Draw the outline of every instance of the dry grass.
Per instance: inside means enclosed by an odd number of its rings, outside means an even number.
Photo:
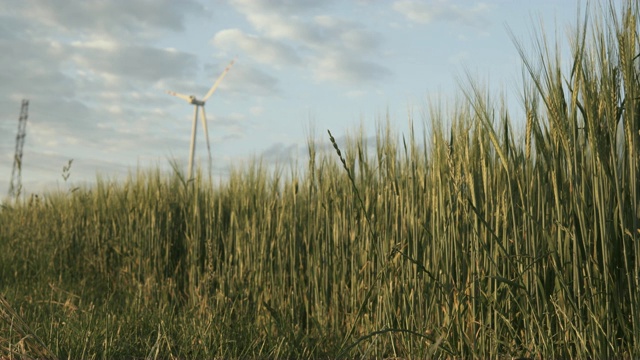
[[[45,344],[32,330],[23,319],[11,306],[1,294],[0,297],[0,358],[5,359],[57,359],[54,353],[51,352]]]

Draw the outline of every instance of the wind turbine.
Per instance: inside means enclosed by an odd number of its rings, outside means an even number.
[[[194,95],[185,95],[171,91],[167,91],[168,94],[185,100],[195,106],[192,127],[190,149],[188,175],[189,173],[189,181],[193,176],[193,167],[195,148],[196,135],[197,127],[198,111],[200,108],[202,115],[202,122],[205,133],[209,159],[209,170],[211,173],[211,166],[212,162],[206,116],[204,106],[209,97],[214,93],[221,82],[235,62],[234,58],[220,75],[206,95],[201,100],[196,98]]]

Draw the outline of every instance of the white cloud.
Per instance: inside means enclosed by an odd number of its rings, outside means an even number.
[[[158,86],[166,82],[179,83],[185,77],[195,78],[200,69],[195,55],[156,47],[153,41],[162,35],[183,30],[188,17],[198,16],[206,11],[197,1],[148,0],[106,1],[97,0],[52,2],[43,0],[0,2],[0,52],[12,55],[0,57],[0,131],[4,141],[15,136],[20,100],[27,97],[30,101],[25,147],[25,174],[30,174],[28,169],[49,168],[47,154],[54,154],[59,158],[77,158],[77,164],[92,163],[89,159],[110,158],[120,169],[136,165],[136,157],[162,156],[165,149],[188,144],[188,139],[174,135],[167,124],[159,124],[159,117],[148,108],[154,106],[166,106],[167,101]],[[0,167],[3,173],[10,162],[2,160]],[[3,153],[12,153],[12,149],[3,149]]]
[[[305,13],[325,7],[331,3],[331,0],[325,0],[321,1],[313,0],[232,0],[232,2],[236,7],[246,9],[257,12],[275,12],[283,14],[294,14]]]
[[[228,93],[242,94],[245,96],[248,94],[259,96],[272,96],[280,94],[280,90],[278,87],[278,79],[257,67],[251,65],[245,62],[239,61],[220,86],[220,89]]]
[[[246,14],[249,21],[257,31],[268,37],[275,39],[304,40],[314,39],[315,35],[311,29],[300,18],[287,16],[276,13],[258,13],[250,12]]]
[[[326,54],[318,58],[314,68],[314,74],[316,79],[322,81],[328,80],[343,83],[360,83],[373,80],[380,80],[390,75],[390,71],[384,67],[370,61],[350,57],[340,53],[335,53],[331,54]]]
[[[195,0],[182,0],[178,2],[171,0],[134,0],[130,1],[118,0],[111,1],[93,0],[53,2],[46,0],[26,0],[0,8],[0,13],[11,12],[18,13],[23,17],[31,21],[63,33],[71,33],[75,35],[80,31],[89,36],[95,33],[106,34],[117,37],[122,41],[132,37],[141,38],[155,37],[159,35],[158,31],[163,30],[180,31],[184,29],[185,18],[189,15],[195,15],[205,13],[205,8]]]
[[[249,110],[251,114],[255,116],[259,116],[263,114],[265,111],[264,107],[260,106],[252,106]]]
[[[229,52],[240,49],[247,53],[254,59],[261,63],[276,66],[290,64],[300,64],[300,59],[294,49],[281,42],[252,35],[248,35],[237,29],[226,29],[217,33],[212,40],[212,43],[222,49]]]
[[[370,30],[365,29],[363,26],[355,22],[343,20],[335,17],[327,16],[317,16],[313,19],[318,26],[318,33],[323,34],[317,37],[317,41],[314,45],[324,48],[330,47],[335,50],[340,50],[355,55],[363,53],[372,53],[376,51],[380,44],[380,35]]]
[[[301,149],[301,147],[297,144],[279,142],[273,144],[261,153],[260,158],[264,159],[267,162],[273,164],[292,164],[299,156]]]
[[[119,79],[126,81],[140,80],[146,82],[154,82],[165,77],[178,77],[193,74],[197,63],[194,55],[180,52],[171,51],[143,45],[124,45],[108,42],[92,41],[87,43],[77,42],[73,45],[74,51],[72,57],[76,65],[88,69],[98,74],[111,75]]]
[[[396,1],[393,5],[393,9],[398,12],[402,14],[408,19],[414,22],[425,24],[431,22],[433,19],[435,14],[429,8],[425,3],[411,0],[402,0],[400,1]]]
[[[336,16],[329,16],[319,12],[329,5],[325,2],[307,1],[298,2],[294,1],[237,0],[232,2],[239,12],[243,14],[256,31],[257,35],[247,35],[238,30],[230,29],[218,33],[214,39],[214,43],[222,48],[227,49],[234,44],[256,61],[276,68],[284,64],[298,65],[304,71],[309,71],[316,80],[335,82],[350,85],[379,80],[392,73],[375,59],[380,55],[381,35],[358,22],[348,21]]]
[[[482,2],[478,2],[473,6],[461,6],[449,0],[432,0],[428,1],[408,0],[399,0],[394,2],[392,8],[403,15],[409,20],[416,23],[424,24],[428,24],[434,21],[443,21],[460,23],[466,25],[476,27],[484,27],[489,23],[485,15],[490,6]]]

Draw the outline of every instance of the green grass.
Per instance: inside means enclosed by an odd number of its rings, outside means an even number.
[[[595,10],[581,21],[571,39],[570,67],[565,70],[545,39],[537,41],[532,56],[519,44],[526,74],[522,94],[526,118],[519,119],[471,80],[463,87],[464,100],[449,110],[433,104],[426,116],[423,134],[396,134],[389,125],[380,125],[373,145],[362,132],[339,145],[329,134],[335,152],[322,151],[317,138],[308,139],[309,162],[302,173],[293,165],[271,171],[259,161],[233,172],[228,182],[215,187],[200,174],[189,183],[177,172],[141,171],[122,182],[100,181],[94,186],[3,205],[0,215],[0,292],[7,301],[0,302],[0,356],[79,358],[214,358],[431,357],[634,358],[640,356],[640,197],[638,186],[640,107],[638,4],[630,1],[620,14],[608,8]],[[526,124],[524,136],[514,135],[514,122]]]

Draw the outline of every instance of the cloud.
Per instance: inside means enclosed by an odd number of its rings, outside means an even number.
[[[333,1],[329,0],[322,1],[312,0],[232,0],[232,2],[236,7],[257,12],[275,12],[288,15],[308,12],[320,9],[328,5]]]
[[[214,116],[211,122],[213,126],[228,129],[230,133],[234,133],[237,137],[243,137],[245,132],[251,124],[247,117],[244,113],[235,112],[224,116]]]
[[[300,154],[301,148],[298,144],[287,144],[280,142],[273,144],[266,149],[262,152],[260,157],[269,163],[276,164],[274,163],[283,164],[292,164],[295,160],[299,158]]]
[[[222,49],[229,52],[237,50],[242,50],[254,59],[261,63],[274,66],[300,64],[300,58],[294,49],[282,42],[266,38],[261,38],[254,35],[248,35],[237,29],[226,29],[217,33],[212,40],[212,43]]]
[[[257,67],[246,64],[240,63],[234,68],[234,72],[229,74],[225,82],[221,84],[221,88],[229,92],[239,94],[251,94],[259,96],[270,96],[279,95],[281,92],[278,86],[278,79]]]
[[[249,110],[251,114],[255,116],[259,116],[263,114],[265,110],[264,107],[257,105],[256,106],[252,106]]]
[[[38,39],[31,41],[21,41],[18,34],[15,38],[0,40],[0,52],[13,55],[0,57],[0,67],[2,71],[0,75],[0,97],[7,97],[16,100],[25,95],[34,96],[48,96],[53,93],[58,94],[73,95],[74,91],[73,80],[64,73],[66,62],[59,45],[55,42]]]
[[[114,164],[111,168],[121,170],[136,165],[137,161],[166,155],[166,149],[186,149],[188,144],[189,123],[184,133],[175,134],[175,129],[183,120],[166,112],[169,96],[162,92],[166,83],[195,85],[184,78],[196,79],[202,70],[195,55],[156,46],[155,41],[165,34],[182,31],[188,18],[207,13],[201,4],[193,0],[176,1],[166,0],[118,0],[108,1],[94,0],[53,3],[45,0],[25,0],[21,1],[0,2],[0,52],[12,55],[0,57],[0,129],[3,155],[0,159],[0,169],[3,173],[12,166],[13,149],[21,98],[28,98],[30,103],[25,144],[25,174],[42,174],[52,170],[48,163],[53,156],[56,160],[75,158],[78,164],[106,164],[98,159],[107,159]],[[6,182],[0,179],[0,192]],[[56,174],[61,165],[56,161]],[[93,174],[97,165],[90,168]]]
[[[178,2],[171,0],[121,0],[107,1],[97,0],[69,1],[57,3],[46,0],[27,0],[7,5],[0,9],[0,13],[11,11],[19,13],[22,17],[59,32],[76,34],[80,31],[89,36],[95,33],[117,37],[123,40],[130,36],[141,37],[153,37],[158,36],[158,30],[183,31],[186,16],[201,14],[206,12],[205,8],[195,0],[182,0]]]
[[[330,47],[334,49],[348,52],[352,55],[363,53],[375,52],[380,45],[380,34],[370,30],[365,29],[362,25],[352,21],[346,21],[332,16],[320,15],[314,17],[314,22],[317,26],[317,31],[320,35],[315,36],[315,39],[305,39],[314,45],[323,48]]]
[[[485,27],[489,22],[485,16],[484,16],[489,8],[487,4],[480,2],[473,6],[462,6],[455,4],[448,0],[434,0],[428,1],[406,0],[399,0],[394,2],[392,8],[403,15],[409,20],[416,23],[427,24],[437,21],[454,22],[474,27]]]
[[[328,80],[338,82],[355,84],[373,80],[379,80],[391,75],[391,72],[386,68],[371,61],[354,58],[345,55],[339,52],[331,54],[327,54],[317,59],[314,69],[315,77],[319,80]]]
[[[331,3],[311,1],[294,1],[236,0],[231,3],[247,20],[257,33],[249,35],[236,29],[228,29],[220,32],[213,38],[213,43],[224,49],[230,49],[233,43],[255,61],[277,68],[285,64],[298,66],[302,71],[308,71],[317,80],[352,85],[379,81],[392,73],[377,61],[381,46],[381,35],[358,22],[348,21],[336,16],[330,16],[320,13]]]
[[[197,62],[195,56],[181,52],[140,45],[122,45],[115,43],[75,42],[73,46],[71,57],[75,66],[88,69],[97,74],[114,76],[119,80],[124,82],[137,80],[145,82],[153,82],[166,77],[180,77],[188,75],[194,75]]]

